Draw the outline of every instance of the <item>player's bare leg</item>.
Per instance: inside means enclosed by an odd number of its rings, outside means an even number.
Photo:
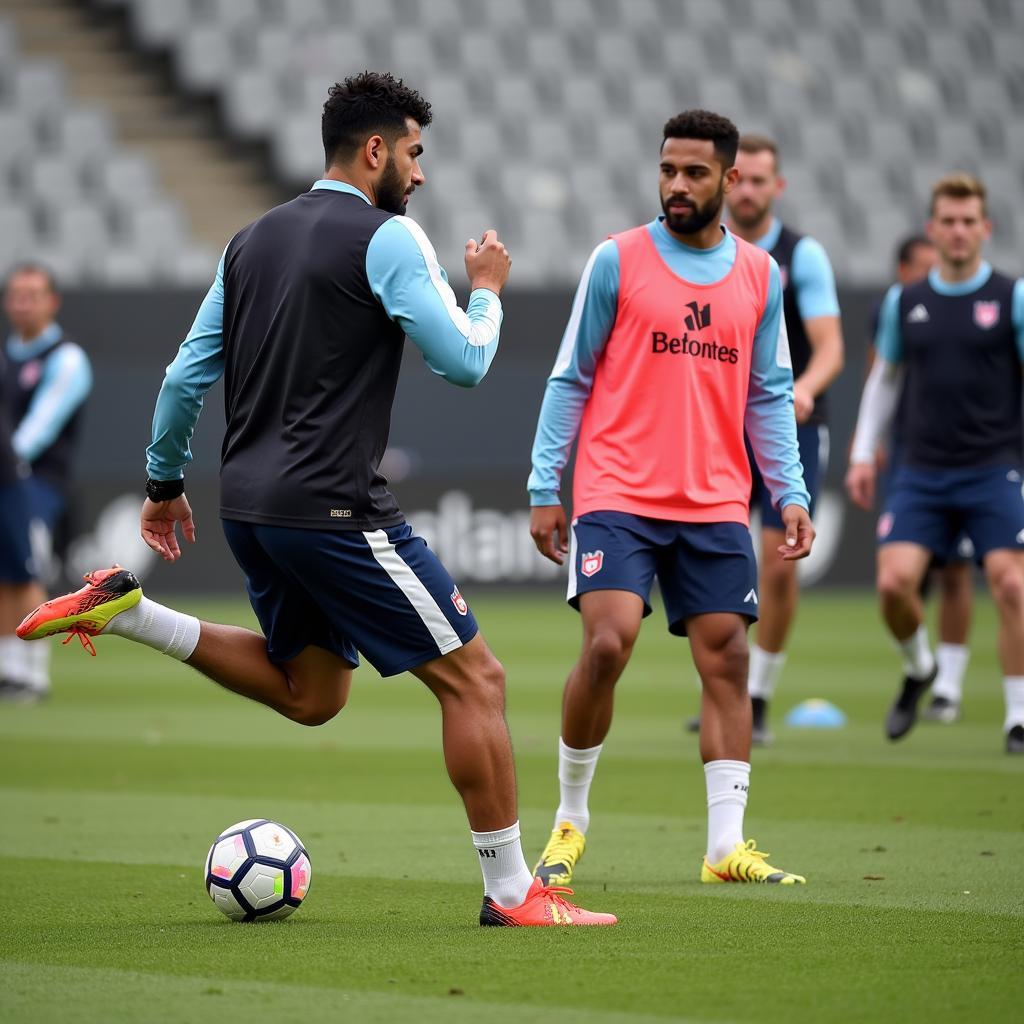
[[[942,567],[939,574],[938,643],[936,652],[938,674],[932,689],[932,700],[924,712],[925,719],[951,724],[959,719],[962,699],[962,685],[970,655],[968,640],[973,604],[973,578],[972,565],[967,562],[952,562]]]
[[[564,689],[558,771],[560,798],[551,835],[534,869],[535,874],[551,884],[567,885],[585,848],[585,836],[589,826],[589,793],[603,744],[612,722],[615,687],[630,658],[642,622],[644,602],[636,593],[620,590],[598,590],[581,594],[579,604],[583,633],[581,653],[570,673]]]
[[[877,585],[883,617],[901,652],[904,672],[901,690],[886,719],[886,733],[891,740],[899,739],[911,730],[916,720],[918,702],[935,678],[937,667],[928,641],[920,592],[920,586],[931,560],[931,553],[923,546],[911,543],[898,542],[883,545],[878,549],[877,568]]]
[[[1007,753],[1024,754],[1024,552],[1006,549],[992,551],[986,555],[983,564],[988,585],[1000,619],[998,643],[999,654],[1004,676],[1004,691],[1006,706],[1004,726]]]
[[[303,725],[318,726],[332,719],[346,704],[351,684],[352,668],[348,662],[324,648],[309,645],[293,659],[278,665],[268,659],[266,641],[262,635],[241,627],[201,622],[199,642],[194,653],[184,661],[228,690],[266,705],[291,720]]]

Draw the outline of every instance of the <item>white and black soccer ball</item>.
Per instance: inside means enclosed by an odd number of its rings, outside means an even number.
[[[251,819],[233,824],[216,838],[207,856],[205,870],[205,886],[213,902],[226,916],[235,921],[280,920],[292,914],[301,904],[308,893],[311,880],[311,866],[307,852],[296,834],[281,824],[265,819]]]

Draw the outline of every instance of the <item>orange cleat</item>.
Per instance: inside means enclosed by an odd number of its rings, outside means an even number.
[[[540,879],[535,878],[524,900],[519,906],[512,908],[502,907],[485,895],[480,915],[480,925],[485,926],[596,926],[617,924],[617,917],[611,914],[591,912],[576,906],[567,900],[564,895],[573,895],[573,889],[544,885]]]
[[[66,643],[76,634],[85,649],[95,657],[95,648],[89,638],[100,634],[117,614],[137,605],[142,596],[141,585],[133,573],[115,564],[111,569],[96,570],[85,575],[86,586],[75,592],[52,599],[39,606],[27,616],[17,628],[16,635],[24,640],[34,640],[62,633],[70,633]]]

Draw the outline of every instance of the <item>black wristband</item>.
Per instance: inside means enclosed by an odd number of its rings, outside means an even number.
[[[162,481],[148,478],[146,482],[146,493],[149,499],[154,502],[161,502],[174,499],[184,493],[184,479]]]

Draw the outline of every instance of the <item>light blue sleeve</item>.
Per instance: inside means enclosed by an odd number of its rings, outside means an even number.
[[[789,344],[782,309],[783,304],[781,278],[777,264],[772,260],[767,303],[754,337],[745,422],[745,427],[756,461],[776,508],[781,509],[793,503],[809,510],[809,495],[804,482],[798,447],[793,399],[793,380]]]
[[[18,458],[29,463],[34,462],[54,443],[69,420],[83,403],[91,390],[93,376],[89,360],[85,353],[77,344],[67,343],[60,346],[46,359],[42,377],[29,406],[12,437],[12,446]]]
[[[577,435],[584,408],[591,392],[595,370],[614,325],[617,311],[619,282],[619,258],[616,243],[609,238],[595,249],[584,268],[552,372],[547,383],[532,451],[532,469],[528,482],[531,506],[558,505],[562,473]]]
[[[1024,279],[1018,279],[1015,283],[1012,298],[1011,321],[1015,331],[1019,357],[1024,361]]]
[[[899,321],[899,306],[902,289],[902,285],[894,284],[886,294],[879,311],[877,331],[874,344],[876,352],[880,357],[893,366],[901,365],[903,358],[903,346]]]
[[[434,248],[420,226],[408,217],[396,216],[382,224],[370,241],[366,257],[366,270],[371,288],[391,319],[400,325],[409,339],[420,349],[429,368],[453,384],[465,387],[476,386],[486,374],[497,350],[503,313],[499,296],[486,289],[474,289],[465,312],[461,309],[435,254]]]
[[[192,458],[189,443],[202,408],[205,394],[221,376],[224,370],[223,337],[224,259],[222,255],[216,274],[215,280],[199,309],[193,325],[173,361],[168,367],[157,401],[152,424],[152,441],[147,450],[147,471],[150,478],[157,480],[181,479],[184,474],[184,468]]]
[[[814,238],[805,235],[797,243],[794,249],[790,269],[792,284],[795,288],[798,309],[803,320],[826,316],[840,316],[840,311],[833,269],[824,247]]]

